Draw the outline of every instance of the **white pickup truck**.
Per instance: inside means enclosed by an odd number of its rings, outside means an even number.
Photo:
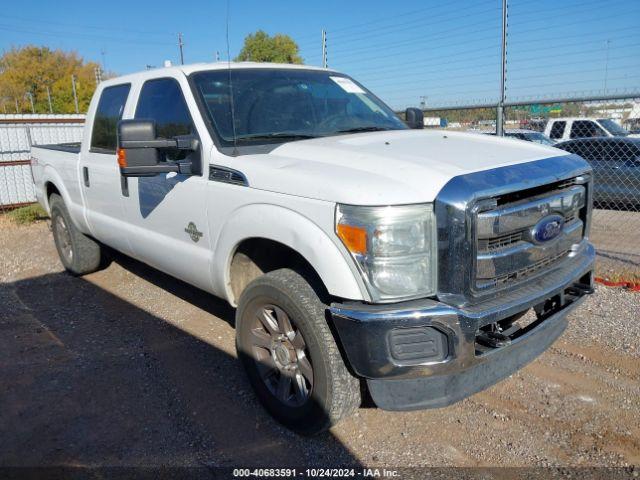
[[[590,167],[580,157],[543,145],[464,133],[422,130],[422,111],[407,108],[407,124],[362,85],[340,72],[304,66],[240,63],[171,67],[115,78],[100,84],[89,108],[83,143],[33,147],[32,166],[39,202],[50,212],[54,239],[63,265],[73,274],[82,275],[105,266],[106,245],[228,301],[236,310],[237,351],[258,397],[272,416],[304,435],[322,431],[356,409],[367,391],[378,408],[400,410],[440,407],[458,401],[505,378],[548,348],[566,327],[566,317],[593,288],[592,275],[595,252],[588,240],[591,214],[592,176]]]
[[[592,118],[578,117],[570,118],[559,118],[549,119],[544,130],[544,134],[552,140],[558,142],[579,138],[606,137],[639,137],[640,135],[631,134],[612,119],[604,118]]]

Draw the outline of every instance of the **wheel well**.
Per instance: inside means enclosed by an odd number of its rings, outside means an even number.
[[[45,186],[46,196],[47,202],[53,193],[60,195],[60,193],[57,187],[51,182],[46,182]]]
[[[242,241],[237,248],[230,263],[230,285],[233,296],[233,303],[237,303],[240,296],[250,282],[261,275],[282,268],[290,268],[304,277],[309,283],[322,301],[326,303],[330,301],[330,297],[320,277],[310,263],[299,253],[293,249],[283,244],[273,240],[262,238],[252,238]]]

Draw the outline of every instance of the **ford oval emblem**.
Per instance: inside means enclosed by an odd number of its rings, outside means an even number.
[[[564,224],[564,217],[557,214],[552,214],[543,218],[533,227],[532,232],[533,240],[537,243],[543,243],[548,242],[558,237],[562,232]]]

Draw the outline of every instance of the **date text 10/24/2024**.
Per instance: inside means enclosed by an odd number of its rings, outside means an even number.
[[[359,477],[368,478],[393,478],[399,476],[399,471],[390,469],[368,468],[357,469],[351,468],[309,468],[303,469],[281,468],[260,468],[256,469],[233,469],[233,476],[239,478],[247,477],[270,478],[293,478],[297,477],[310,478],[355,478]]]

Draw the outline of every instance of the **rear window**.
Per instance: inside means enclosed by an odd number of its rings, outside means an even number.
[[[130,84],[124,84],[105,88],[102,92],[95,115],[91,139],[91,151],[99,153],[115,153],[117,142],[117,125],[123,114],[124,108],[130,88]]]
[[[550,138],[553,139],[558,139],[562,138],[565,129],[566,123],[565,121],[557,121],[553,123],[550,133]]]

